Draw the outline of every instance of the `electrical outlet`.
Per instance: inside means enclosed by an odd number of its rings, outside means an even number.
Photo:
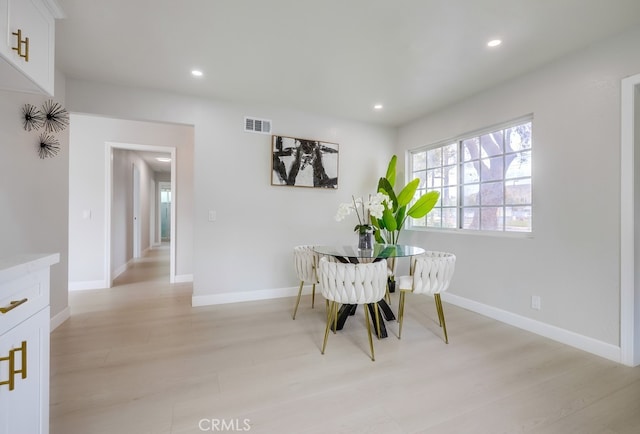
[[[540,296],[534,295],[532,296],[531,297],[531,308],[535,310],[540,310],[541,308],[541,300]]]
[[[209,210],[208,215],[208,221],[212,222],[217,220],[217,215],[216,211],[212,210]]]

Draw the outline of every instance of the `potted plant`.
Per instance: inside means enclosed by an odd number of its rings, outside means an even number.
[[[420,182],[419,178],[414,179],[398,190],[397,195],[394,189],[396,185],[396,172],[397,156],[393,155],[388,165],[386,175],[380,178],[378,184],[378,192],[383,193],[389,198],[390,203],[385,207],[381,218],[372,218],[376,242],[387,244],[396,244],[406,221],[410,217],[416,219],[423,218],[433,209],[439,198],[439,191],[428,191],[413,202],[414,197]],[[395,286],[393,273],[389,278],[389,288],[392,293]]]

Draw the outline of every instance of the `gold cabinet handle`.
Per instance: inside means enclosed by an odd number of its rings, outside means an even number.
[[[17,374],[21,374],[22,380],[27,378],[27,341],[22,341],[20,348],[15,348],[10,350],[8,356],[4,357],[0,357],[0,361],[9,361],[9,375],[8,380],[0,381],[0,385],[8,385],[10,391],[15,389],[15,378],[14,378]],[[16,370],[15,361],[15,353],[19,351],[21,352],[21,368]]]
[[[23,39],[22,36],[22,30],[18,28],[17,32],[12,32],[12,36],[13,35],[17,37],[17,42],[16,47],[12,47],[12,50],[17,51],[18,55],[23,58],[24,58],[27,63],[29,60],[29,38],[27,37]],[[23,45],[24,47],[24,53],[23,50]]]
[[[5,314],[20,305],[23,304],[28,301],[28,298],[23,298],[25,299],[19,300],[10,301],[8,306],[2,307],[0,307],[0,314]]]
[[[29,60],[29,39],[28,37],[24,39],[25,49],[24,56],[25,62],[28,62]]]
[[[21,369],[17,370],[14,368],[12,372],[13,375],[20,373],[23,380],[27,378],[27,341],[22,341],[20,348],[10,350],[10,352],[14,352],[21,351]]]
[[[21,29],[18,29],[17,32],[12,32],[12,36],[13,35],[17,37],[17,42],[15,47],[12,47],[12,50],[17,51],[18,55],[22,58],[22,41],[21,43],[22,37],[22,33]]]

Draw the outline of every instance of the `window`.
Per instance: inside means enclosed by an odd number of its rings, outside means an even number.
[[[420,178],[420,184],[416,198],[428,191],[434,190],[440,192],[440,199],[432,211],[423,219],[410,219],[411,226],[489,231],[522,232],[532,232],[532,208],[531,169],[532,122],[530,117],[492,130],[473,133],[458,139],[412,151],[410,161],[411,179]]]

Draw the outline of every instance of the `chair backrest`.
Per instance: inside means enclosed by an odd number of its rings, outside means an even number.
[[[369,263],[351,263],[331,262],[322,256],[319,263],[319,277],[322,295],[327,299],[344,304],[364,304],[377,302],[383,298],[386,290],[387,274],[387,265],[386,260]]]
[[[317,256],[313,250],[313,247],[309,245],[294,246],[294,261],[296,273],[300,281],[309,282],[317,282],[316,266],[317,264]]]
[[[432,251],[428,251],[421,255],[414,257],[412,263],[413,292],[417,293],[434,294],[443,292],[447,290],[454,272],[456,259],[455,255],[451,253]]]

